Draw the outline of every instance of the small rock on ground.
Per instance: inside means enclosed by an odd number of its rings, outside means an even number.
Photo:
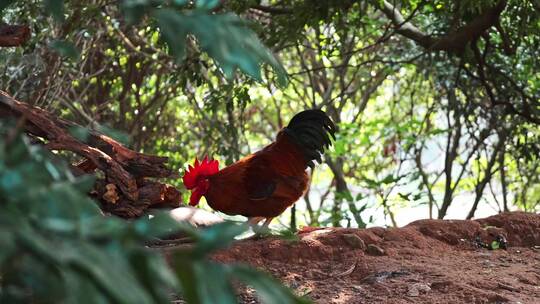
[[[431,289],[429,285],[430,284],[422,283],[414,283],[409,287],[407,295],[413,297],[417,297],[422,293],[426,293],[430,291]]]

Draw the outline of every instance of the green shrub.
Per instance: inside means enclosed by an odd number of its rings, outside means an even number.
[[[301,303],[305,301],[294,296],[291,292],[269,276],[242,265],[223,265],[208,260],[208,254],[230,244],[235,236],[243,231],[244,227],[229,222],[203,230],[196,229],[186,224],[177,222],[164,213],[130,222],[103,215],[95,203],[86,194],[93,184],[92,176],[74,177],[70,172],[68,166],[47,150],[32,144],[26,136],[14,133],[13,129],[0,126],[0,303],[169,303],[172,296],[179,295],[191,303],[236,303],[236,297],[231,282],[236,281],[245,282],[254,287],[265,303]],[[194,245],[172,254],[172,268],[167,264],[159,251],[149,248],[144,244],[153,238],[180,231],[188,234],[195,239]]]

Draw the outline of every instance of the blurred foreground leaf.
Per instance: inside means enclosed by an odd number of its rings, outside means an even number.
[[[92,186],[94,179],[88,176],[75,178],[64,163],[59,163],[51,153],[31,144],[25,137],[20,135],[7,142],[7,127],[0,125],[0,303],[165,303],[170,301],[172,293],[181,295],[191,303],[236,303],[236,292],[231,283],[236,279],[254,286],[266,303],[303,303],[287,289],[265,275],[244,266],[232,266],[210,262],[207,257],[209,253],[228,246],[236,236],[244,231],[246,227],[230,223],[223,223],[200,231],[185,223],[178,223],[165,213],[158,213],[151,218],[146,217],[130,222],[102,215],[96,204],[86,194]],[[174,272],[159,252],[144,245],[147,241],[179,232],[192,236],[195,242],[193,246],[173,255]]]

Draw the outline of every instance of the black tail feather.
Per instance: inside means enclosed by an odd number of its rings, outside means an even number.
[[[307,162],[307,166],[313,168],[314,164],[313,159],[320,163],[322,162],[321,157],[325,148],[329,148],[332,143],[330,136],[335,140],[336,125],[331,120],[326,113],[320,110],[306,110],[295,115],[291,120],[289,124],[284,130],[301,148]]]

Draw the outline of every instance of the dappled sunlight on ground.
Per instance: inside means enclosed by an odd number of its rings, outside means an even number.
[[[231,262],[245,262],[273,274],[301,295],[305,295],[318,303],[503,303],[539,303],[540,296],[540,215],[520,213],[509,213],[475,221],[451,220],[447,221],[433,220],[420,220],[402,228],[381,228],[357,229],[335,228],[316,229],[300,234],[298,240],[288,241],[270,237],[259,240],[239,241],[230,248],[215,255],[216,261]],[[490,250],[479,247],[481,243],[489,244],[498,235],[503,235],[508,241],[510,247],[506,250]],[[242,303],[254,303],[256,298],[252,295],[243,295]]]

